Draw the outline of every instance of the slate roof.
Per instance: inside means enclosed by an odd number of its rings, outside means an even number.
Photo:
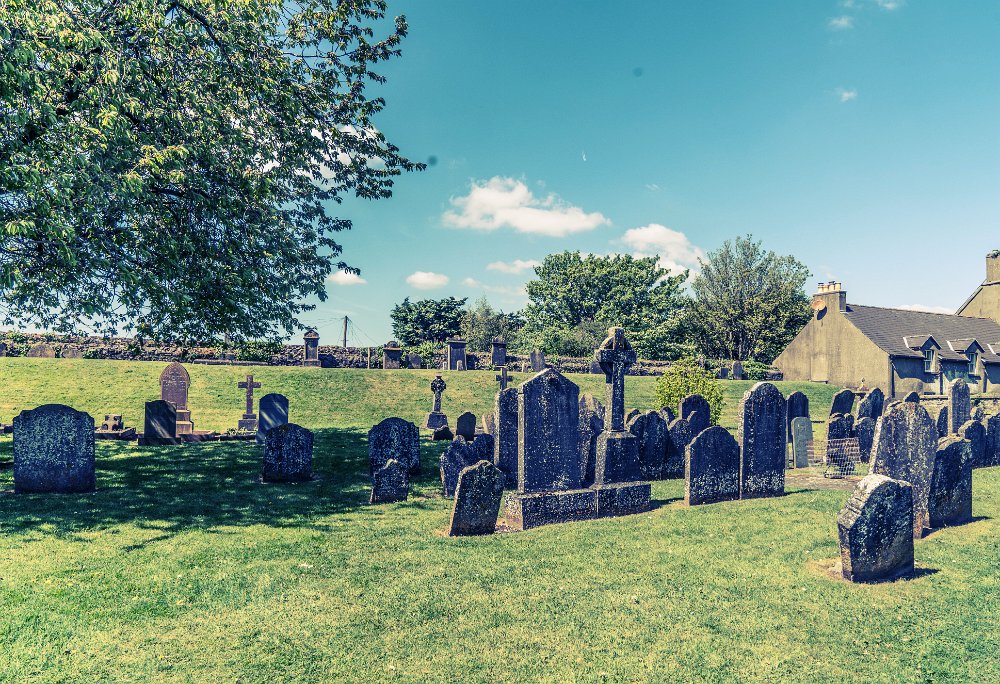
[[[922,352],[908,347],[906,342],[932,337],[941,347],[938,351],[938,358],[947,361],[967,361],[967,356],[958,349],[965,351],[975,339],[983,350],[980,357],[984,363],[1000,363],[1000,336],[1000,324],[990,319],[848,304],[847,311],[842,314],[869,339],[891,356],[898,357],[922,358]]]

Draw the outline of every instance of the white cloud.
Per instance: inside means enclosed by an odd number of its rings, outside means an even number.
[[[526,260],[516,259],[511,262],[507,262],[499,261],[490,263],[486,266],[487,270],[492,270],[510,274],[519,274],[541,265],[541,262],[537,260]]]
[[[526,287],[523,285],[518,287],[502,286],[494,286],[488,285],[468,276],[461,282],[467,287],[481,289],[485,291],[511,297],[521,297],[526,296]]]
[[[841,103],[845,103],[856,99],[858,95],[857,91],[853,89],[839,88],[835,91]]]
[[[944,306],[933,306],[917,304],[909,304],[896,307],[903,310],[914,311],[943,314],[954,314],[956,309]]]
[[[449,280],[448,276],[432,272],[417,271],[406,278],[406,282],[414,288],[425,290],[441,288],[448,284]]]
[[[899,8],[904,4],[904,0],[875,0],[875,4],[881,9],[887,11],[891,11],[895,10]]]
[[[646,226],[629,229],[620,240],[632,249],[637,257],[658,256],[660,265],[674,273],[687,269],[697,269],[699,259],[705,259],[705,253],[701,248],[693,244],[685,234],[658,224],[650,224]]]
[[[828,22],[828,28],[835,30],[845,30],[853,28],[854,24],[854,18],[848,15],[842,15],[842,16],[831,18]]]
[[[350,286],[367,284],[367,281],[358,274],[352,273],[345,271],[339,270],[327,277],[327,281],[339,286]]]
[[[473,181],[469,194],[463,197],[452,198],[451,203],[455,210],[444,212],[443,222],[447,225],[459,228],[468,228],[491,231],[508,226],[518,232],[558,237],[591,230],[611,222],[599,212],[587,213],[578,207],[567,204],[553,193],[541,198],[535,196],[523,181],[498,176],[485,181]]]
[[[645,184],[645,188],[651,191],[656,192],[661,190],[660,186],[655,183]]]

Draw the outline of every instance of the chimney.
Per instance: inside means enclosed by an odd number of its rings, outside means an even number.
[[[841,283],[837,281],[830,281],[825,283],[819,283],[817,291],[813,296],[812,301],[812,308],[819,314],[825,311],[830,311],[845,312],[847,308],[846,292],[842,287]]]
[[[995,283],[1000,282],[1000,250],[995,250],[987,255],[986,260],[986,278],[985,283]]]

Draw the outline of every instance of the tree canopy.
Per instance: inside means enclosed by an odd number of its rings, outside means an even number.
[[[385,81],[374,69],[397,54],[408,25],[402,16],[382,35],[375,32],[387,9],[383,0],[258,0],[233,4],[197,0],[81,0],[69,4],[45,0],[10,0],[0,5],[0,295],[5,324],[35,325],[66,332],[85,327],[104,332],[131,330],[143,337],[208,340],[227,333],[234,340],[275,336],[278,328],[293,332],[310,296],[325,299],[325,279],[335,267],[352,271],[331,235],[350,227],[350,221],[330,215],[327,208],[350,194],[369,199],[389,197],[395,176],[422,166],[405,159],[372,122],[386,102],[365,92],[368,85]]]
[[[523,321],[518,313],[505,313],[492,307],[486,298],[482,297],[472,305],[468,306],[464,314],[461,327],[461,334],[466,341],[469,351],[489,352],[493,338],[501,338],[509,342],[513,341],[523,325]]]
[[[455,337],[461,333],[463,319],[466,313],[463,309],[468,298],[457,299],[453,296],[438,300],[426,299],[413,302],[407,297],[403,302],[395,306],[390,315],[392,322],[393,333],[399,342],[407,346],[415,346],[426,342],[441,343],[450,337]]]

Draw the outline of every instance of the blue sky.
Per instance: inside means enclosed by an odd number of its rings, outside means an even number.
[[[345,314],[354,321],[350,345],[380,345],[391,337],[390,308],[404,298],[485,297],[506,311],[521,308],[531,265],[550,253],[572,248],[595,253],[657,254],[667,266],[697,268],[697,259],[733,236],[750,233],[780,254],[793,254],[811,269],[810,292],[819,280],[841,279],[853,303],[954,311],[983,279],[985,254],[1000,243],[1000,2],[970,0],[791,0],[767,2],[482,2],[390,0],[390,14],[405,14],[411,27],[401,57],[382,69],[390,81],[375,91],[389,101],[375,124],[413,160],[435,162],[425,171],[400,177],[391,200],[345,202],[337,213],[354,221],[354,230],[340,234],[345,260],[362,270],[361,280],[336,275],[328,284],[329,299],[302,320],[318,326],[324,344],[335,343]]]

